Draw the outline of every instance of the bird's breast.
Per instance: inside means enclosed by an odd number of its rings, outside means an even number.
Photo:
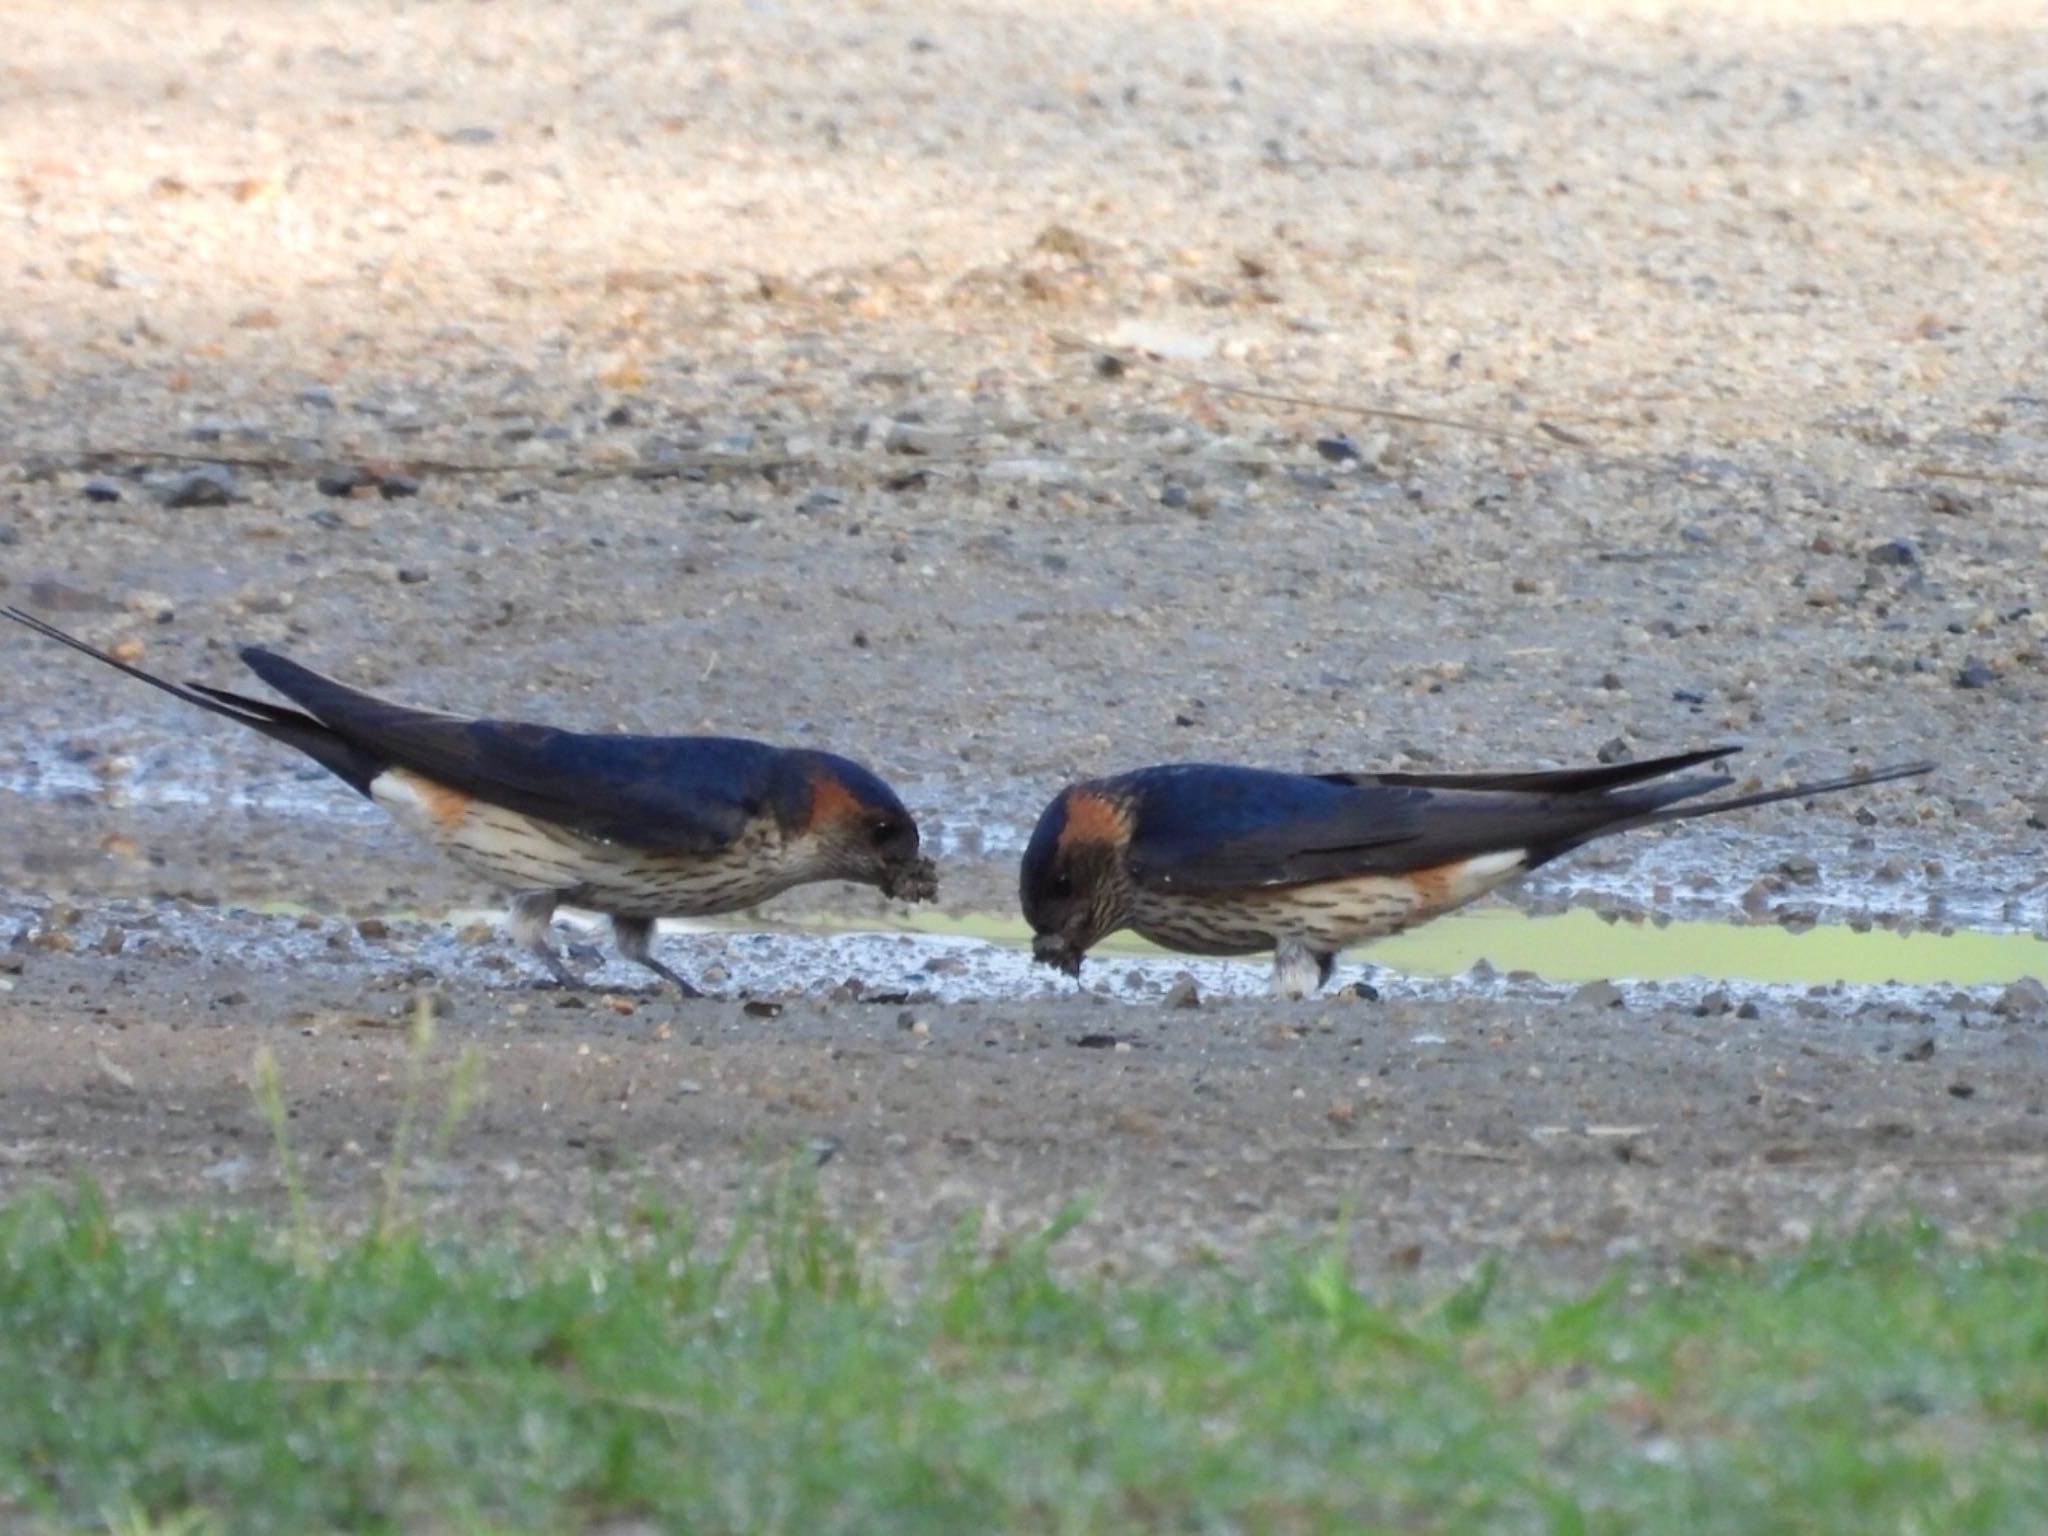
[[[555,890],[576,904],[603,912],[634,916],[700,916],[736,910],[764,901],[805,878],[772,816],[751,821],[729,846],[706,853],[655,852],[606,841],[479,799],[406,770],[392,768],[371,782],[371,795],[393,818],[475,873],[513,890]]]
[[[1521,873],[1525,856],[1522,850],[1506,850],[1399,874],[1369,874],[1283,886],[1257,887],[1222,893],[1137,892],[1131,926],[1153,942],[1192,953],[1248,953],[1269,948],[1282,939],[1298,939],[1325,953],[1399,932],[1478,898]]]

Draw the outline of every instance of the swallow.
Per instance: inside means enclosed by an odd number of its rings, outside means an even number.
[[[1681,804],[1729,783],[1726,774],[1669,777],[1741,750],[1718,746],[1640,762],[1577,769],[1467,774],[1367,773],[1300,774],[1207,764],[1153,766],[1065,787],[1041,814],[1022,860],[1019,891],[1038,960],[1077,978],[1086,952],[1106,935],[1126,928],[1167,949],[1210,956],[1274,952],[1273,990],[1290,999],[1312,995],[1328,981],[1339,950],[1397,933],[1453,910],[1597,838],[1636,829],[1926,774],[1932,762],[1907,763],[1863,774],[1694,804]]]
[[[296,709],[197,683],[180,685],[128,664],[17,608],[0,614],[198,708],[226,717],[303,753],[470,871],[511,892],[509,931],[564,987],[580,984],[547,937],[557,904],[575,905],[608,916],[618,952],[693,998],[705,995],[651,952],[655,921],[664,916],[705,916],[750,907],[799,884],[837,879],[874,886],[891,898],[914,901],[936,896],[935,866],[920,852],[919,827],[894,792],[874,772],[841,756],[735,738],[581,733],[530,723],[470,718],[408,707],[362,692],[261,647],[240,648],[240,660]]]

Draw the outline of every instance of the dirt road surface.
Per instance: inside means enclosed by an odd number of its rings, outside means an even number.
[[[418,703],[598,728],[745,733],[850,752],[901,784],[945,854],[949,912],[1004,911],[1020,833],[1064,778],[1148,761],[1211,758],[1318,767],[1539,764],[1735,739],[1759,783],[1934,755],[1938,776],[1691,831],[1680,879],[1647,835],[1580,866],[1638,912],[2042,929],[2048,782],[2048,386],[2042,88],[2034,6],[2019,4],[1387,5],[266,4],[7,6],[0,139],[0,595],[173,674],[238,685],[234,644],[258,642]],[[312,1194],[347,1217],[370,1209],[406,1075],[404,1016],[422,989],[441,1010],[436,1070],[475,1045],[485,1097],[444,1156],[418,1163],[418,1197],[438,1221],[546,1226],[607,1218],[641,1188],[720,1214],[779,1158],[810,1159],[837,1206],[913,1253],[971,1212],[1002,1228],[1093,1197],[1076,1253],[1112,1265],[1238,1254],[1348,1218],[1366,1264],[1450,1272],[1497,1252],[1557,1271],[1773,1248],[1815,1228],[1915,1210],[1981,1232],[2039,1205],[2048,1162],[2048,993],[1754,989],[1723,1006],[1622,983],[1615,994],[1452,984],[1284,1007],[1212,990],[1196,1009],[1162,1009],[1157,967],[1088,995],[1042,976],[963,998],[951,953],[910,948],[858,998],[847,950],[794,942],[764,981],[734,939],[671,940],[733,994],[724,1002],[536,992],[464,914],[490,896],[276,750],[20,633],[0,637],[0,1191],[95,1177],[133,1200],[276,1203],[278,1169],[248,1086],[257,1049],[275,1053]],[[830,891],[776,905],[887,930],[903,914]]]

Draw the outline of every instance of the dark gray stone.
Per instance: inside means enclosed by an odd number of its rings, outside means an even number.
[[[237,499],[237,482],[235,472],[227,466],[208,464],[170,476],[154,485],[153,492],[160,505],[173,509],[203,508],[228,505]]]

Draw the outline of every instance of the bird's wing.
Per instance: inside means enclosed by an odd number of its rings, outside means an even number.
[[[1220,767],[1141,770],[1120,781],[1133,807],[1131,839],[1125,857],[1133,880],[1147,889],[1201,892],[1300,882],[1334,874],[1409,867],[1408,850],[1424,832],[1423,804],[1430,798],[1429,790],[1340,784],[1309,776]]]
[[[720,738],[587,735],[534,724],[470,719],[409,708],[363,693],[269,651],[251,647],[242,651],[244,661],[264,680],[362,752],[467,795],[599,839],[658,853],[711,853],[729,846],[772,797],[774,748],[758,743]]]
[[[1743,750],[1739,746],[1723,745],[1663,757],[1581,768],[1458,774],[1388,772],[1338,773],[1315,776],[1334,784],[1412,785],[1425,788],[1518,791],[1556,794],[1602,792],[1645,782],[1706,763],[1722,760]]]
[[[1721,777],[1697,777],[1635,788],[1640,781],[1722,755],[1716,752],[1598,769],[1495,775],[1291,775],[1227,768],[1152,770],[1129,776],[1136,810],[1127,861],[1134,879],[1147,889],[1216,892],[1372,874],[1395,875],[1433,868],[1489,853],[1523,849],[1534,865],[1604,831],[1638,823],[1663,807],[1722,785]]]

